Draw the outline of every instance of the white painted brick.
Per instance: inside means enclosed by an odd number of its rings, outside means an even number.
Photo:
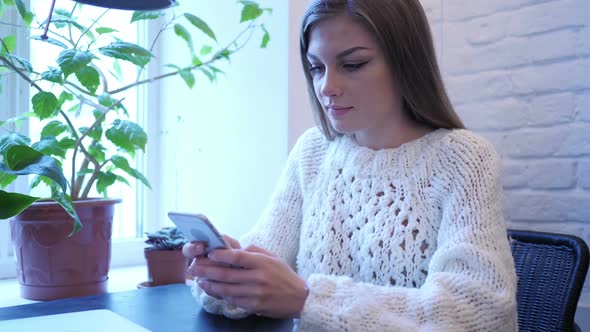
[[[505,146],[505,141],[508,134],[505,132],[492,132],[476,131],[476,132],[490,142],[494,147],[497,151],[500,156],[504,157],[506,149]]]
[[[443,0],[420,0],[420,2],[425,12],[430,23],[432,23],[437,22],[442,20],[442,6],[441,1]]]
[[[579,164],[579,183],[582,188],[586,189],[590,189],[590,161],[581,161]],[[590,215],[589,214],[588,219],[590,219]],[[587,194],[590,196],[590,193]]]
[[[450,96],[454,104],[459,104],[504,97],[513,95],[514,88],[511,80],[510,73],[505,71],[495,71],[461,76],[446,75],[445,82]]]
[[[590,54],[590,27],[588,26],[579,31],[578,34],[578,48],[580,55],[585,55]]]
[[[534,231],[543,232],[565,234],[574,235],[586,239],[585,223],[581,222],[570,221],[566,223],[554,221],[545,221],[541,222],[529,221],[521,221],[515,220],[508,223],[510,228],[522,230],[530,230]],[[590,236],[588,239],[590,240]]]
[[[558,59],[564,57],[570,57],[582,55],[582,46],[578,40],[579,32],[572,29],[565,29],[567,30],[562,30],[544,33],[528,37],[529,38],[514,38],[514,40],[522,42],[513,45],[515,49],[519,49],[523,52],[528,53],[530,61],[534,62]]]
[[[478,47],[450,48],[446,48],[443,44],[444,50],[444,65],[448,73],[453,74],[474,73],[479,72],[484,70],[499,69],[521,65],[528,64],[530,60],[530,53],[522,50],[525,45],[518,45],[519,41],[513,40],[503,40],[500,42]]]
[[[476,47],[453,48],[447,47],[444,48],[445,60],[445,65],[449,73],[456,74],[518,66],[543,61],[554,60],[567,57],[575,57],[583,54],[581,45],[578,38],[578,32],[573,30],[561,30],[528,37],[512,37],[487,45]]]
[[[527,129],[518,131],[508,134],[505,144],[507,155],[511,157],[550,157],[554,156],[565,157],[573,157],[585,155],[590,155],[590,124],[578,124],[539,129]]]
[[[528,185],[527,176],[527,166],[525,163],[506,160],[502,160],[502,173],[501,177],[502,181],[502,185],[504,189],[509,189],[524,188]]]
[[[574,121],[576,110],[576,99],[574,93],[564,93],[545,95],[532,98],[531,103],[528,122],[529,126],[544,126],[568,123]]]
[[[476,130],[502,130],[520,128],[526,125],[529,117],[529,110],[528,105],[524,102],[514,98],[509,98],[496,101],[467,104],[459,105],[456,110],[463,120],[468,128]]]
[[[520,9],[512,14],[508,24],[507,30],[511,34],[517,36],[522,36],[569,27],[582,27],[588,25],[588,14],[590,11],[590,1],[586,0],[567,0],[563,1],[553,1]],[[480,3],[478,0],[473,2]]]
[[[514,192],[509,191],[505,193],[504,208],[506,213],[511,220],[534,221],[587,221],[590,214],[590,195],[582,193],[570,192]]]
[[[561,91],[590,88],[590,59],[575,59],[568,61],[551,64],[528,67],[511,71],[511,80],[513,84],[513,92],[518,94],[541,93],[556,91]]]
[[[460,22],[444,22],[443,26],[445,42],[445,46],[452,48],[461,48],[476,45],[488,44],[500,41],[507,36],[507,28],[508,16],[504,14],[495,15],[483,17],[468,21]]]
[[[527,176],[528,182],[528,186],[533,189],[566,189],[573,188],[576,183],[576,163],[571,160],[551,160],[547,161],[543,160],[529,162]]]
[[[573,188],[576,183],[576,163],[572,160],[545,160],[539,159],[537,160],[529,160],[509,161],[507,160],[503,162],[502,178],[503,188],[508,189],[524,188],[526,187],[534,189],[566,189]]]
[[[451,0],[444,0],[444,20],[463,20],[475,17],[492,14],[497,12],[520,7],[531,4],[539,3],[547,0],[497,0],[481,1]]]
[[[586,92],[577,96],[576,101],[576,106],[577,120],[580,121],[586,122],[590,122],[590,92]]]

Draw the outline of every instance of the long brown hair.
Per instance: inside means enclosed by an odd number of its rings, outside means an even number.
[[[363,25],[376,39],[386,59],[392,75],[398,82],[404,110],[412,119],[435,129],[441,128],[452,129],[465,127],[454,110],[444,87],[437,62],[429,24],[419,0],[315,0],[307,9],[302,20],[300,35],[300,54],[315,119],[328,139],[332,140],[338,134],[332,127],[315,95],[307,55],[310,32],[318,22],[335,16],[346,15]]]

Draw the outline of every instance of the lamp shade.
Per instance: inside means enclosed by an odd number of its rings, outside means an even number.
[[[176,0],[73,0],[77,2],[100,7],[108,8],[125,10],[146,11],[163,9],[172,6],[176,4]]]

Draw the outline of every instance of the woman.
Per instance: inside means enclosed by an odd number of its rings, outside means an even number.
[[[197,258],[189,270],[198,278],[194,293],[207,311],[237,318],[254,313],[271,317],[294,317],[300,330],[357,331],[517,331],[515,271],[502,215],[498,157],[490,143],[466,130],[450,104],[441,80],[427,20],[418,0],[317,0],[310,5],[303,18],[301,34],[301,56],[319,129],[309,129],[298,141],[291,153],[277,189],[267,209],[252,231],[240,240],[249,247],[241,250],[239,241],[226,237],[235,249],[214,251],[204,258],[204,243],[194,243],[184,246],[185,255]]]

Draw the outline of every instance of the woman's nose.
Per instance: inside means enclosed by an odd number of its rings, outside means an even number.
[[[334,96],[338,96],[342,94],[342,83],[340,78],[337,72],[333,71],[326,71],[321,84],[320,92],[323,96],[327,97]]]

